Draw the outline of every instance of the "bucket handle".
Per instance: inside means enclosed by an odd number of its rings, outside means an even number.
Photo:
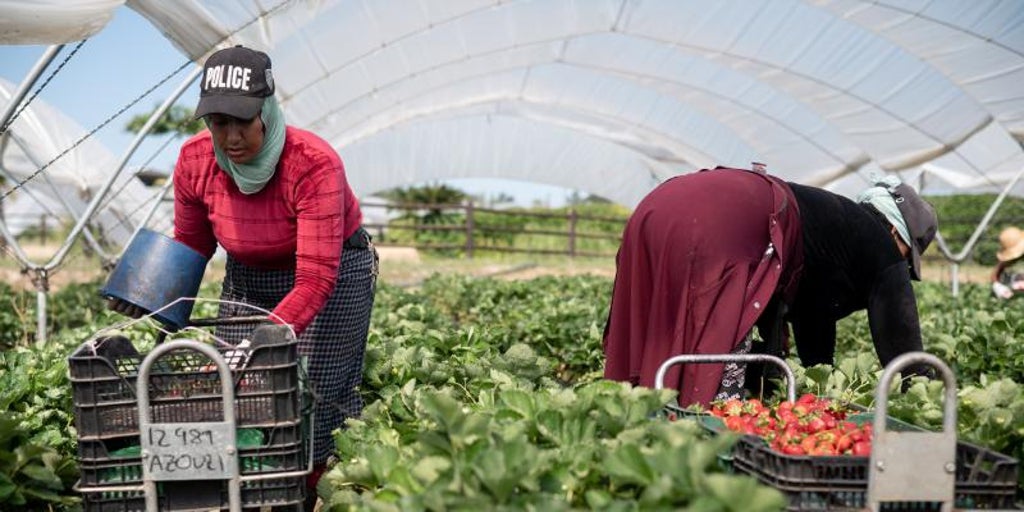
[[[181,301],[204,302],[215,302],[221,304],[231,304],[245,307],[260,312],[263,316],[258,315],[250,316],[231,317],[223,319],[204,319],[190,320],[188,325],[180,331],[195,330],[195,327],[203,327],[234,324],[253,323],[270,319],[276,320],[282,325],[287,325],[293,337],[297,337],[293,326],[285,321],[278,315],[264,308],[243,302],[209,298],[191,297],[181,297],[149,313],[97,331],[91,338],[99,336],[107,332],[121,330],[132,326],[152,317],[156,314],[173,307]],[[159,331],[156,344],[161,344],[172,332],[162,327],[158,321],[153,321]],[[212,334],[205,331],[198,331],[204,336],[209,336],[220,345],[226,347],[233,347],[234,345],[223,340]]]

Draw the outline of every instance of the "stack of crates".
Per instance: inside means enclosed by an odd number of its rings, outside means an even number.
[[[243,354],[231,348],[219,351],[231,368],[235,400],[236,441],[241,482],[241,505],[245,508],[279,507],[299,509],[305,498],[305,475],[309,467],[308,430],[303,418],[303,399],[296,339],[283,334],[275,339],[265,340]],[[146,355],[138,353],[127,338],[116,336],[86,341],[69,358],[81,475],[77,488],[82,495],[85,511],[144,511],[147,497],[142,489],[143,477],[139,419],[139,403],[136,391],[139,369]],[[195,423],[224,421],[220,376],[214,361],[197,351],[180,348],[163,354],[150,365],[149,390],[150,421],[154,423]],[[229,506],[228,480],[177,480],[157,482],[159,510],[225,509]]]

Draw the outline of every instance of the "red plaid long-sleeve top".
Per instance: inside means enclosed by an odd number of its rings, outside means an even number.
[[[363,220],[357,199],[348,184],[341,159],[331,146],[313,133],[289,126],[286,130],[286,140],[275,174],[262,191],[251,195],[241,193],[228,174],[216,164],[210,132],[203,131],[187,141],[181,149],[174,174],[174,238],[210,258],[219,243],[229,255],[247,266],[268,269],[295,269],[295,286],[274,309],[273,313],[300,333],[311,323],[334,289],[344,240],[355,232]]]

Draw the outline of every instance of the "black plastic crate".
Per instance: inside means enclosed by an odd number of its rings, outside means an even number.
[[[79,347],[69,359],[70,378],[72,385],[76,425],[80,440],[116,437],[139,433],[136,385],[139,367],[145,356],[134,351],[127,339],[119,338],[115,344],[105,339],[96,350],[93,343],[88,342]],[[301,392],[298,368],[297,340],[290,338],[278,342],[261,344],[247,353],[248,363],[231,371],[234,386],[236,423],[240,427],[274,426],[298,421],[301,413]],[[151,366],[149,385],[151,422],[206,422],[223,421],[220,377],[210,359],[195,351],[184,349],[166,353]],[[234,349],[226,348],[220,350],[224,354]]]
[[[79,453],[80,486],[92,487],[125,484],[136,484],[142,482],[142,461],[138,439],[132,440],[104,440],[80,442]],[[263,444],[262,439],[253,439],[249,436],[241,435],[237,438],[240,474],[244,475],[304,471],[309,463],[308,452],[304,449],[305,443],[299,442],[272,446]],[[82,452],[96,457],[82,456]]]
[[[306,435],[307,425],[299,422],[294,422],[268,427],[259,427],[239,428],[236,434],[236,441],[240,448],[270,448],[286,446],[301,443],[308,443],[308,436]],[[78,440],[78,460],[102,461],[107,459],[122,457],[119,453],[132,446],[139,446],[139,435],[132,434],[125,436]]]
[[[719,455],[719,464],[728,471],[750,474],[763,483],[783,492],[788,498],[788,511],[832,511],[860,509],[866,508],[869,458],[849,456],[798,456],[782,454],[771,449],[762,438],[743,434],[730,453]],[[956,452],[955,507],[962,508],[1016,510],[1015,499],[1019,466],[1017,459],[965,442],[957,442]],[[692,419],[709,432],[716,434],[726,430],[723,420],[707,413],[686,409],[670,404],[656,415],[661,419]],[[883,504],[882,509],[888,511],[939,511],[940,503],[905,502]],[[892,417],[886,417],[886,429],[897,431],[924,431],[920,428]],[[874,414],[854,405],[856,412],[847,419],[859,424],[873,422]]]
[[[763,483],[784,493],[788,500],[788,511],[819,511],[861,509],[867,506],[869,457],[841,456],[798,456],[782,454],[773,450],[762,440],[754,436],[743,436],[733,449],[733,467],[736,471],[749,474]],[[1018,461],[1012,458],[969,443],[958,442],[956,450],[955,507],[960,508],[989,509],[1013,509],[1017,483]],[[939,504],[926,502],[883,503],[883,511],[924,511],[939,510]]]
[[[228,486],[225,480],[205,481],[161,482],[157,484],[159,510],[201,510],[218,509],[225,510],[229,507]],[[305,476],[241,482],[241,500],[243,509],[256,511],[267,507],[300,510],[305,498]],[[121,492],[91,492],[87,489],[80,489],[85,512],[144,512],[146,508],[145,494],[141,491]]]

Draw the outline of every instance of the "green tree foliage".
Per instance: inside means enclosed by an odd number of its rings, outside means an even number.
[[[190,136],[202,130],[205,126],[202,120],[193,119],[194,113],[193,109],[184,106],[176,105],[168,109],[152,128],[151,133],[155,135],[173,133],[179,136]],[[132,133],[138,133],[143,127],[158,107],[154,107],[152,111],[132,117],[125,126],[125,130]]]
[[[414,210],[403,209],[403,217],[415,219],[425,224],[438,224],[447,216],[443,207],[447,205],[460,204],[470,197],[467,193],[459,189],[443,184],[434,183],[421,186],[401,187],[390,189],[378,195],[401,207],[421,206],[421,208]]]
[[[401,187],[388,190],[379,195],[398,207],[389,210],[403,212],[388,224],[395,226],[404,226],[392,231],[388,236],[389,242],[424,244],[464,244],[464,235],[457,231],[440,230],[436,231],[426,231],[413,228],[418,225],[441,226],[456,226],[465,224],[465,215],[459,211],[446,209],[452,205],[460,205],[470,197],[465,191],[443,184],[428,184],[423,186]],[[445,251],[449,255],[454,255],[455,251]]]

